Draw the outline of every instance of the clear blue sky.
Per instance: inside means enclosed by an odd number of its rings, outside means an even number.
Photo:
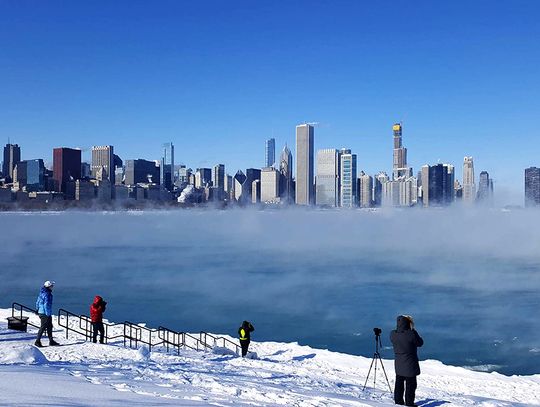
[[[496,191],[523,190],[523,168],[540,164],[540,1],[244,1],[100,1],[0,1],[0,138],[21,144],[23,158],[52,158],[53,146],[86,147],[111,143],[123,159],[137,158],[158,159],[162,142],[175,142],[177,161],[194,167],[225,163],[230,174],[241,168],[264,165],[264,139],[274,136],[279,151],[286,142],[294,148],[295,125],[306,120],[321,122],[315,132],[316,148],[348,147],[358,154],[359,167],[369,173],[391,169],[393,121],[404,121],[404,143],[415,171],[422,165],[440,160],[455,164],[460,179],[463,156],[474,155],[477,173],[486,168],[496,180]]]

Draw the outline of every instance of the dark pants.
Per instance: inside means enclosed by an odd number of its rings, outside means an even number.
[[[100,339],[99,341],[100,343],[104,343],[104,327],[103,322],[92,322],[93,338],[93,343],[97,342],[98,331],[100,335]]]
[[[40,322],[41,320],[41,325],[37,335],[37,340],[41,340],[42,336],[46,329],[49,340],[53,339],[52,331],[53,333],[52,316],[47,316],[43,314],[39,314]]]
[[[417,380],[416,376],[412,377],[406,377],[397,375],[396,378],[395,388],[394,395],[394,400],[396,404],[404,404],[408,406],[413,406],[415,398],[415,393],[417,386]],[[405,392],[405,400],[404,397],[404,390]]]
[[[250,342],[250,340],[240,340],[241,347],[242,351],[242,357],[245,357],[248,351],[249,346]]]

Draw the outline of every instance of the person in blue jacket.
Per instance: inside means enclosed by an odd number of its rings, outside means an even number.
[[[55,346],[59,345],[53,338],[52,334],[53,330],[52,319],[52,307],[53,297],[52,292],[55,282],[53,281],[46,281],[41,289],[36,301],[36,313],[40,316],[41,325],[37,335],[37,338],[35,342],[35,346],[42,347],[41,338],[46,329],[50,346]]]

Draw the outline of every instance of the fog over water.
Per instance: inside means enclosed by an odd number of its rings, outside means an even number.
[[[33,306],[40,285],[47,279],[55,280],[54,312],[60,307],[88,315],[88,306],[97,293],[110,302],[106,316],[113,321],[147,322],[150,327],[162,325],[178,330],[235,334],[241,321],[248,318],[255,326],[254,339],[293,342],[372,357],[374,348],[373,327],[383,328],[383,346],[390,345],[388,335],[399,313],[412,314],[426,343],[420,352],[421,359],[437,359],[450,364],[469,366],[511,374],[540,374],[540,211],[411,210],[377,211],[259,210],[242,209],[234,210],[195,210],[126,212],[0,213],[0,307],[10,307],[12,300]],[[392,357],[391,349],[383,349],[382,357]]]

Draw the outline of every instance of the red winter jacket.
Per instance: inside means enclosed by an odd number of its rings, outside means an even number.
[[[91,321],[94,322],[102,322],[103,316],[103,312],[105,311],[106,307],[106,302],[99,296],[95,296],[93,304],[90,307],[90,311]]]

